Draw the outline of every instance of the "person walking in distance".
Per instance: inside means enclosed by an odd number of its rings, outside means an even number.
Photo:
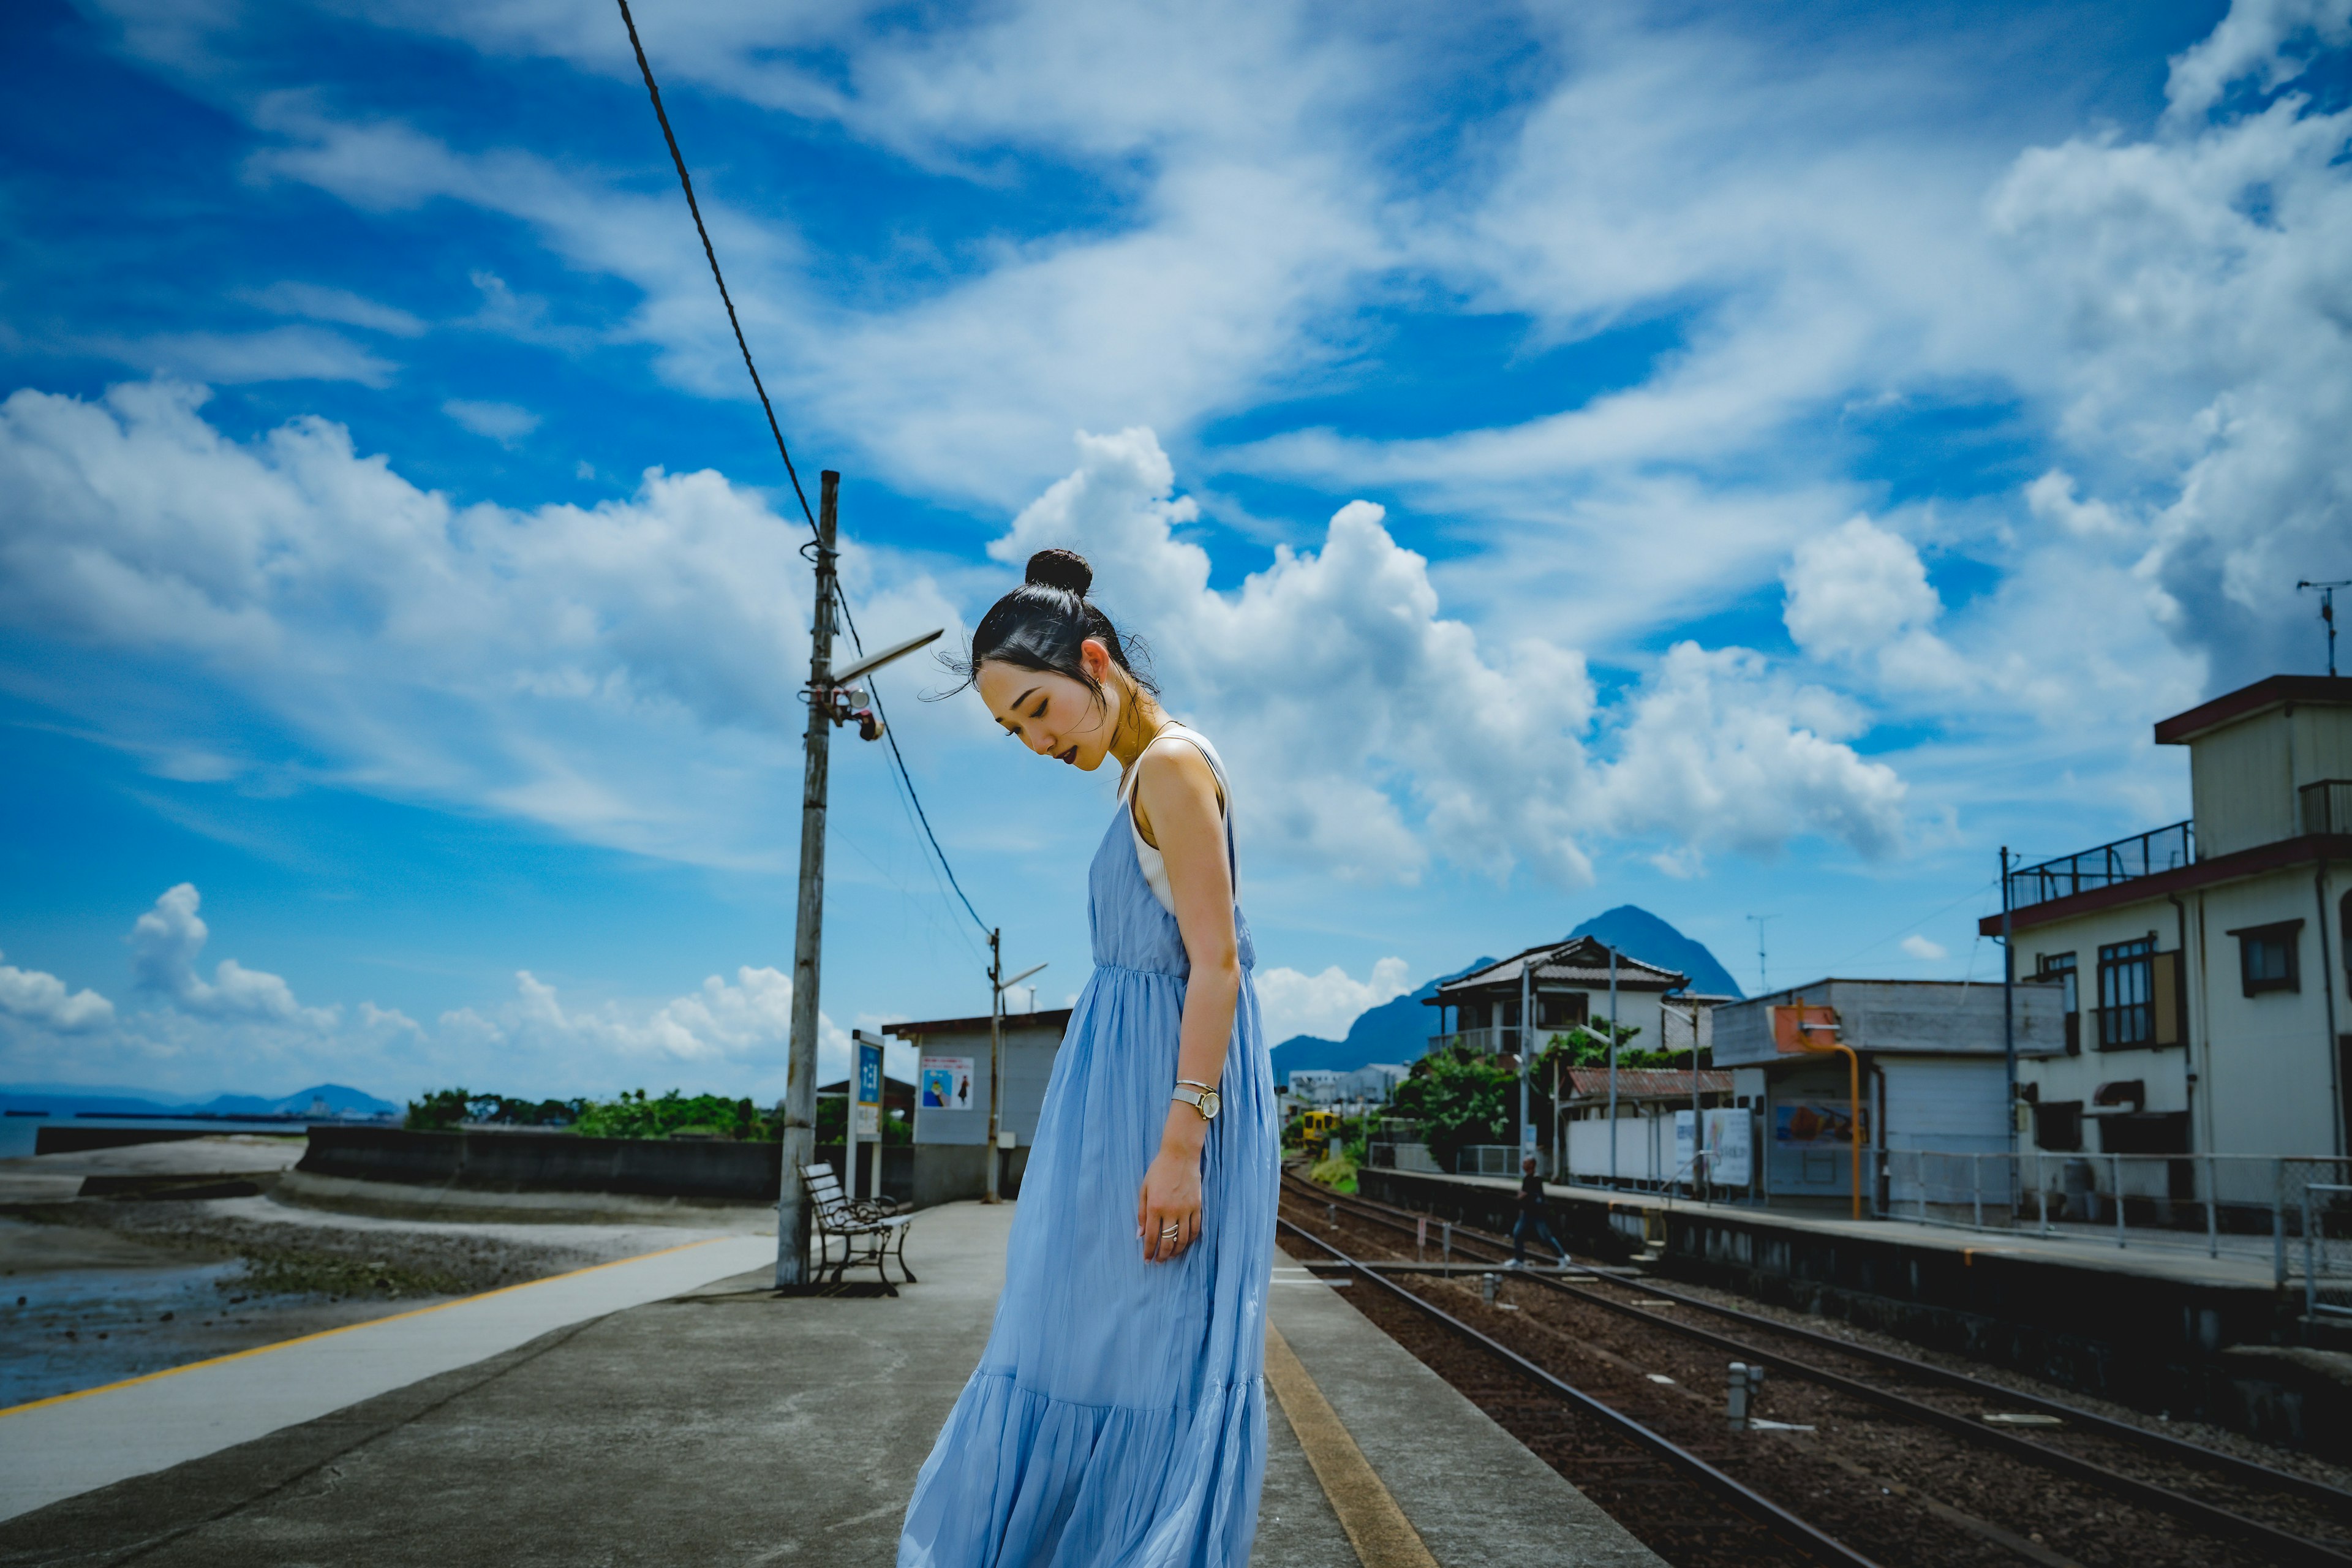
[[[1537,1173],[1537,1161],[1531,1156],[1522,1160],[1523,1173],[1517,1194],[1517,1215],[1512,1231],[1513,1253],[1509,1267],[1524,1266],[1527,1244],[1531,1237],[1541,1240],[1558,1254],[1562,1268],[1569,1264],[1568,1250],[1560,1244],[1549,1226],[1544,1209],[1543,1184]]]
[[[991,1339],[919,1476],[898,1539],[898,1568],[1245,1568],[1254,1542],[1267,1439],[1262,1374],[1279,1178],[1277,1106],[1254,981],[1252,936],[1236,903],[1232,801],[1223,762],[1205,738],[1170,719],[1108,617],[1089,598],[1091,569],[1073,552],[1049,549],[1031,558],[1024,581],[982,616],[960,669],[1004,731],[1033,752],[1089,773],[1113,759],[1122,771],[1118,803],[1087,875],[1094,969],[1075,1006],[1054,1066],[1020,1190]]]

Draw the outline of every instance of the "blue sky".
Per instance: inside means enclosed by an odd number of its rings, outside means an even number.
[[[1635,901],[1703,940],[1752,984],[1756,916],[1770,915],[1771,973],[1997,974],[1971,924],[1991,900],[1996,847],[2056,855],[2186,815],[2186,770],[2148,725],[2210,692],[2320,658],[2303,577],[2352,576],[2350,8],[2339,0],[2034,7],[1080,5],[645,5],[638,16],[751,341],[803,472],[841,468],[848,589],[868,641],[971,623],[1043,542],[1085,550],[1108,607],[1151,643],[1171,706],[1216,737],[1238,775],[1245,884],[1273,1026],[1326,1033],[1420,979]],[[790,502],[614,11],[591,3],[34,4],[1,68],[0,766],[0,1079],[273,1092],[328,1076],[394,1095],[447,1081],[547,1094],[676,1084],[772,1096],[782,1082],[807,585]],[[1083,878],[1113,786],[1029,763],[933,670],[900,667],[880,683],[928,810],[971,899],[1055,1005],[1087,969]],[[831,1031],[985,1006],[977,934],[944,894],[877,749],[837,748],[824,1008]]]

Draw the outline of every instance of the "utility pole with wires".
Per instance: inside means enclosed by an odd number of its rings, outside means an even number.
[[[800,1166],[814,1160],[819,990],[830,727],[855,721],[862,740],[887,742],[890,761],[918,824],[956,897],[977,926],[986,928],[962,890],[928,821],[896,738],[885,724],[880,699],[856,683],[861,676],[937,639],[942,627],[866,656],[837,580],[837,471],[822,473],[821,514],[812,510],[742,330],[628,0],[616,0],[622,19],[736,343],[800,509],[814,537],[801,549],[816,570],[811,672],[804,696],[810,709],[805,741],[800,872],[786,1092],[781,1112],[783,1126],[775,1285],[782,1290],[807,1284],[808,1214]],[[860,658],[844,669],[831,668],[835,624],[845,629]]]
[[[831,654],[835,625],[838,472],[825,469],[821,475],[821,498],[814,550],[815,594],[804,752],[804,778],[787,1076],[783,1121],[775,1285],[779,1289],[801,1288],[807,1282],[808,1206],[800,1167],[814,1161],[819,1013],[819,979],[831,722]]]
[[[2331,679],[2336,675],[2336,625],[2333,611],[2333,593],[2336,588],[2352,587],[2352,580],[2316,581],[2304,580],[2297,583],[2297,591],[2315,591],[2321,594],[2320,619],[2325,623],[2327,652],[2326,673]]]
[[[838,603],[838,471],[824,470],[814,540],[802,547],[815,569],[810,678],[804,694],[808,708],[786,1091],[784,1103],[775,1285],[780,1290],[807,1284],[808,1212],[800,1166],[814,1161],[826,827],[829,799],[829,743],[832,726],[853,721],[868,742],[882,738],[884,730],[859,679],[868,672],[939,638],[944,627],[909,639],[835,671],[831,663]]]
[[[990,1102],[985,1204],[1001,1203],[1001,1169],[1003,1133],[1001,1111],[1002,1095],[1003,1023],[1006,991],[1047,966],[1044,962],[1008,979],[1002,974],[1001,928],[990,931],[990,976],[992,987]]]

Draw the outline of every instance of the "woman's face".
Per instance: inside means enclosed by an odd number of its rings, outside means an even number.
[[[995,661],[982,662],[975,675],[975,689],[1001,726],[1033,751],[1089,772],[1098,767],[1108,753],[1119,712],[1121,690],[1109,677],[1111,660],[1100,641],[1089,638],[1081,645],[1081,662],[1104,686],[1099,699],[1082,683],[1069,677]]]

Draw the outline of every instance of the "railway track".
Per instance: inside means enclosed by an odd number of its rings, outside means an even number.
[[[2072,1405],[1660,1286],[1620,1269],[1507,1273],[1507,1300],[1486,1303],[1475,1278],[1507,1255],[1507,1242],[1468,1226],[1451,1227],[1454,1256],[1471,1260],[1451,1272],[1409,1255],[1422,1216],[1286,1177],[1286,1234],[1293,1252],[1379,1287],[1359,1303],[1420,1319],[1422,1338],[1437,1331],[1549,1386],[1553,1398],[1590,1400],[1819,1531],[1801,1550],[1819,1561],[1999,1562],[2067,1563],[2280,1563],[2352,1566],[2352,1495],[2304,1476],[2225,1454]],[[1725,1355],[1775,1373],[1770,1404],[1797,1431],[1728,1432],[1723,1414]],[[1685,1467],[1690,1482],[1759,1518],[1715,1482]],[[1986,1422],[1988,1410],[2049,1425],[2020,1431]]]

